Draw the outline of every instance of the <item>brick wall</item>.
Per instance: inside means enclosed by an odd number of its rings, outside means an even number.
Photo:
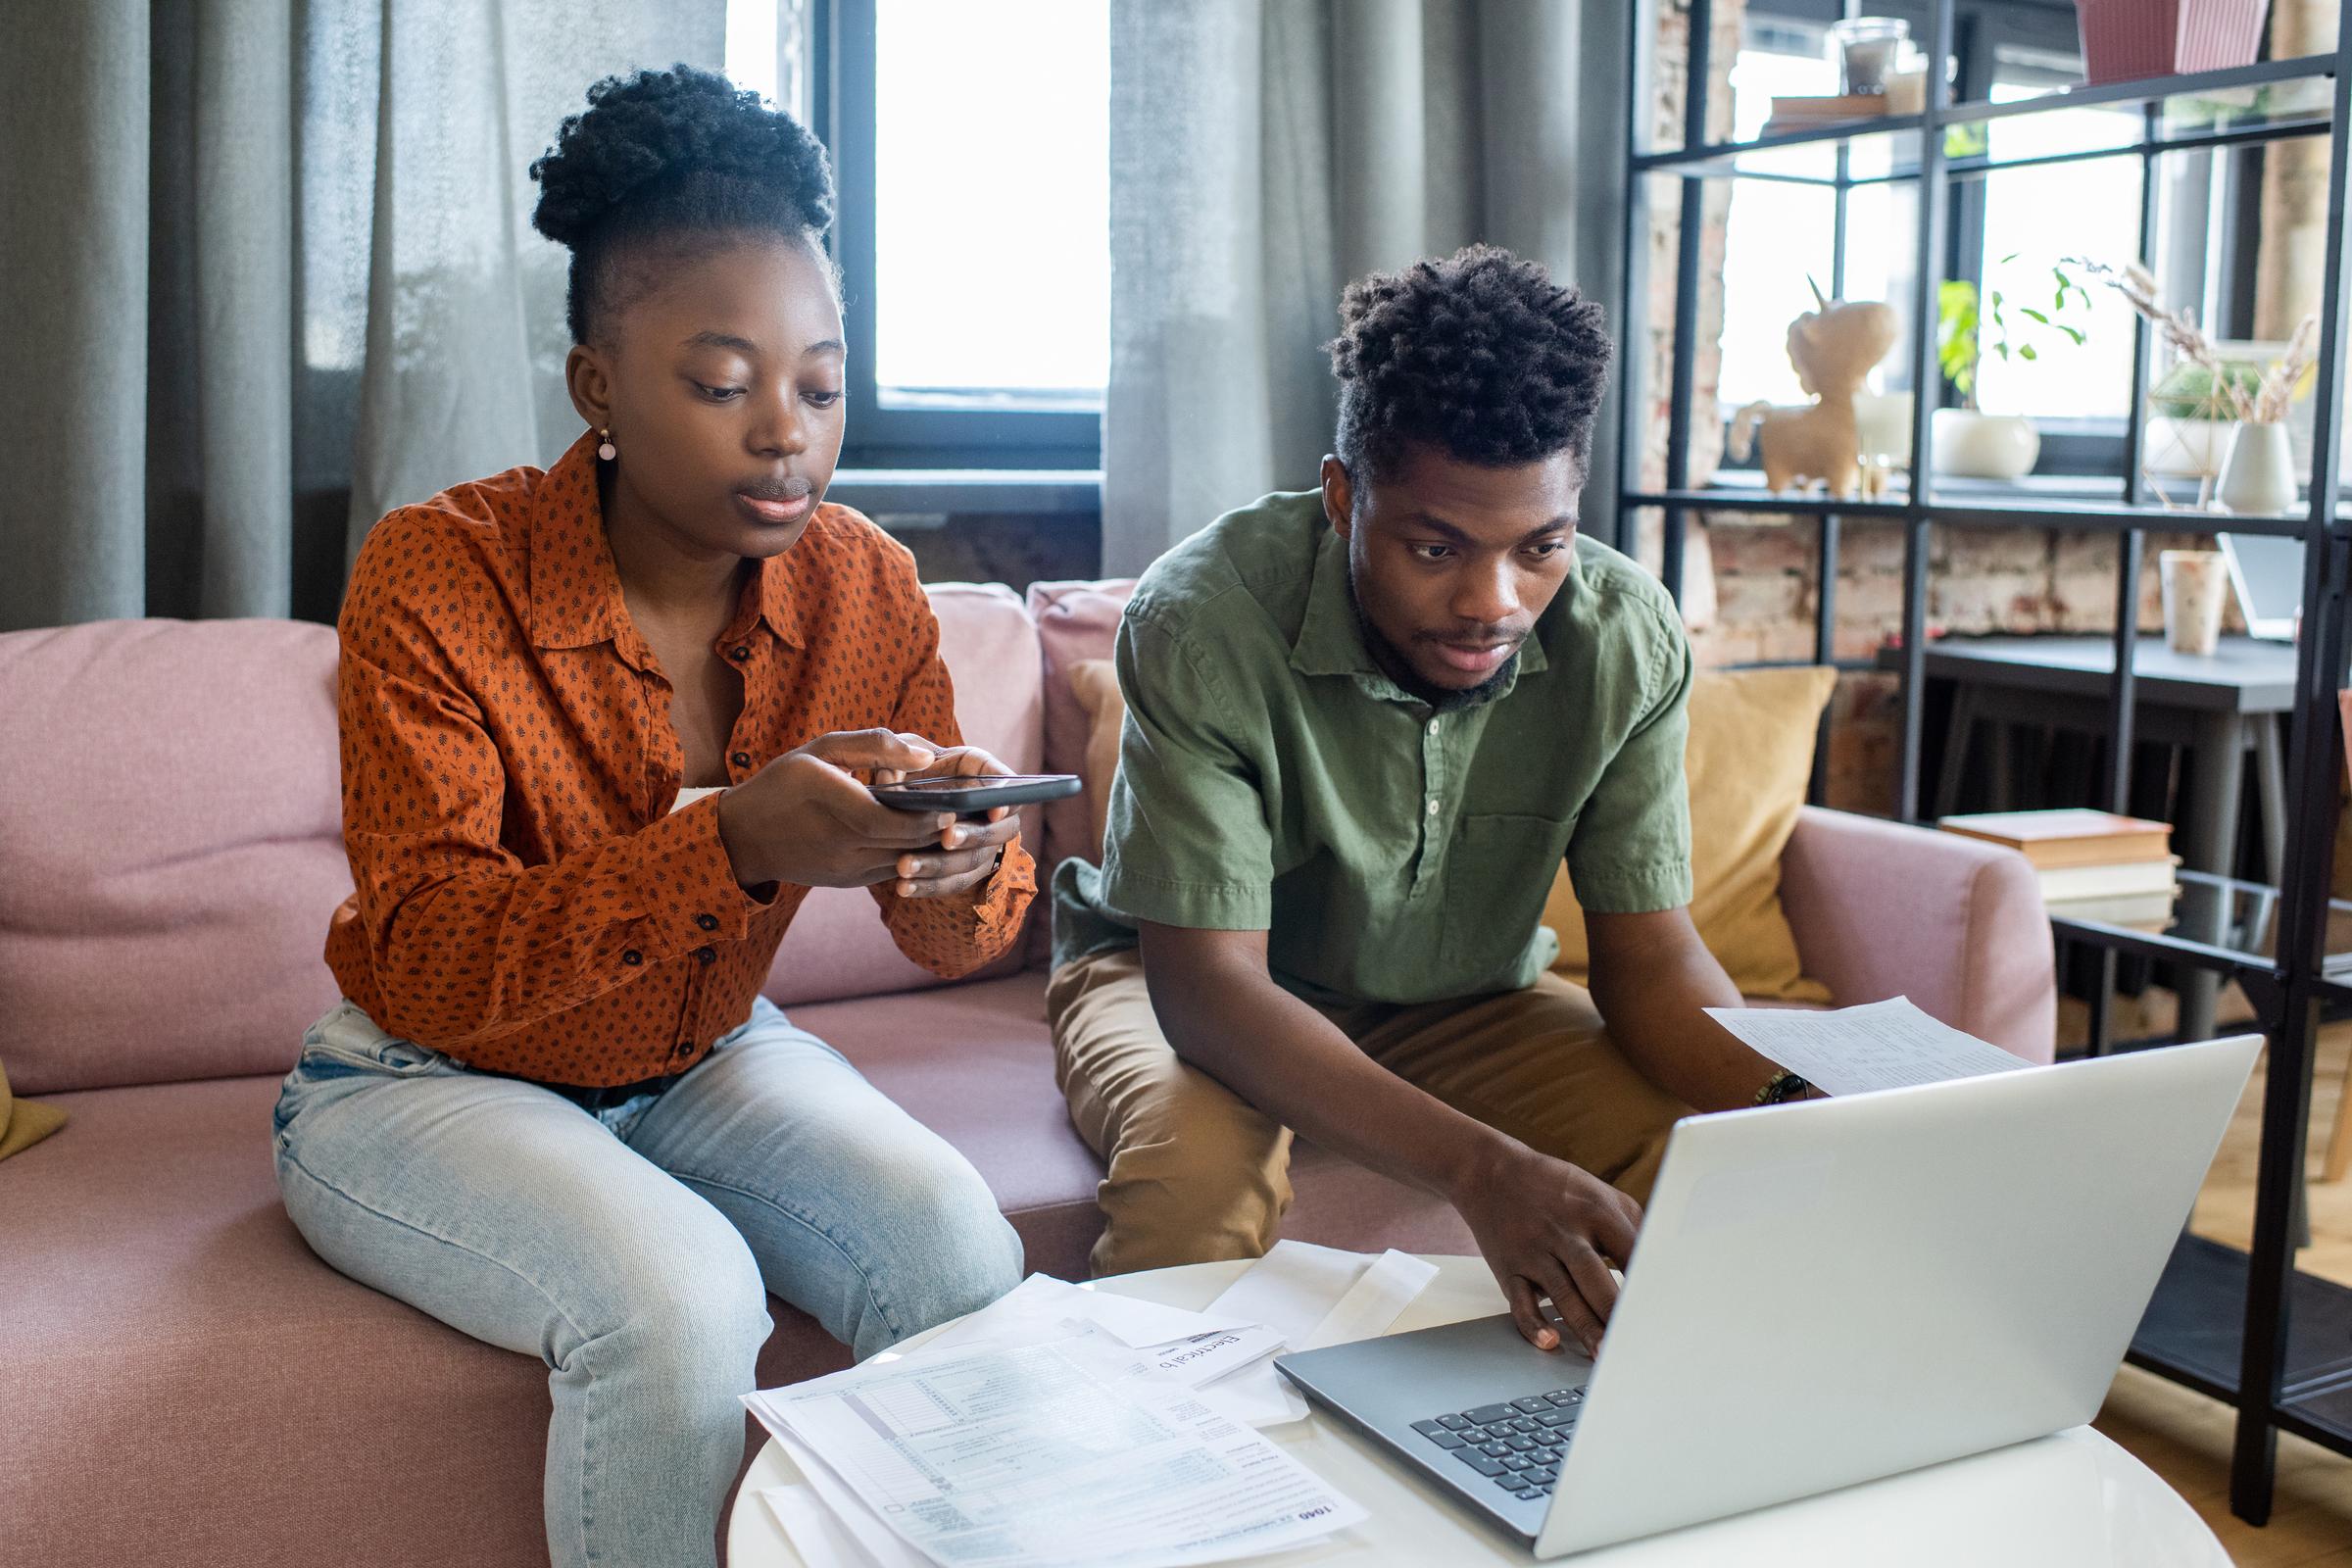
[[[1931,634],[2112,633],[2120,540],[2109,535],[2034,529],[1938,529],[1931,531],[1928,617]],[[1697,659],[1708,665],[1810,659],[1818,601],[1818,524],[1809,518],[1776,522],[1717,516],[1705,532],[1714,566],[1716,610],[1712,622],[1692,632]],[[1841,678],[1833,706],[1827,782],[1829,804],[1850,809],[1890,812],[1897,763],[1899,706],[1892,676],[1851,672]],[[1902,606],[1902,530],[1894,525],[1848,520],[1841,526],[1834,657],[1865,661],[1899,639]],[[2198,543],[2185,537],[2149,535],[2139,588],[2139,627],[2152,633],[2162,626],[2158,552]],[[2226,612],[2235,630],[2235,607]]]

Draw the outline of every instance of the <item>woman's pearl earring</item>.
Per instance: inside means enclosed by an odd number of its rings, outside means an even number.
[[[612,462],[616,457],[616,449],[612,440],[609,427],[601,430],[602,442],[597,451],[598,459],[607,462]]]

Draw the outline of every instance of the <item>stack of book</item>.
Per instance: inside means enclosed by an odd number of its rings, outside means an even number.
[[[2166,930],[2174,914],[2179,858],[2170,853],[2170,824],[2088,809],[2054,809],[1945,816],[1936,824],[1944,830],[1994,843],[2024,855],[2034,866],[2050,915],[2155,932]]]

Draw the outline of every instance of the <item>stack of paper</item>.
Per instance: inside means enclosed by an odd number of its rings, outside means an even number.
[[[1383,1333],[1435,1273],[1434,1265],[1394,1251],[1380,1258],[1283,1242],[1205,1312],[1190,1312],[1035,1275],[1002,1299],[935,1336],[918,1349],[745,1400],[808,1480],[760,1494],[786,1533],[808,1561],[875,1564],[875,1568],[985,1568],[997,1564],[1185,1565],[1227,1560],[1312,1544],[1364,1518],[1364,1511],[1251,1430],[1303,1416],[1306,1405],[1271,1366],[1273,1353]]]
[[[1304,1350],[1375,1337],[1387,1331],[1436,1275],[1436,1266],[1421,1258],[1392,1250],[1379,1257],[1285,1240],[1210,1304],[1210,1315],[1261,1323],[1276,1332],[1287,1349]],[[1308,1412],[1304,1399],[1269,1360],[1238,1371],[1208,1391],[1259,1427],[1301,1418]]]
[[[1066,1343],[918,1354],[755,1398],[755,1408],[799,1465],[817,1496],[873,1563],[899,1568],[926,1561],[943,1565],[1126,1565],[1130,1568],[1212,1562],[1311,1544],[1364,1517],[1364,1511],[1247,1427],[1186,1391],[1117,1379]]]
[[[917,1352],[926,1355],[973,1347],[1073,1342],[1073,1350],[1115,1379],[1199,1391],[1211,1404],[1236,1420],[1260,1428],[1300,1417],[1306,1408],[1271,1366],[1272,1355],[1289,1346],[1281,1332],[1219,1303],[1203,1314],[1078,1286],[1036,1274],[1005,1297],[936,1335]]]

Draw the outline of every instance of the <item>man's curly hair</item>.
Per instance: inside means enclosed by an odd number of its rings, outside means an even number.
[[[1341,301],[1342,334],[1327,347],[1341,385],[1337,453],[1352,471],[1393,472],[1406,443],[1431,443],[1458,462],[1490,466],[1517,466],[1569,451],[1581,466],[1589,461],[1593,420],[1606,383],[1612,353],[1602,309],[1572,286],[1555,285],[1543,267],[1492,246],[1473,245],[1443,261],[1424,261],[1395,273],[1374,273],[1348,285]]]
[[[819,238],[830,225],[834,211],[833,179],[826,154],[814,137],[791,116],[764,108],[756,92],[738,90],[723,76],[683,66],[605,78],[588,88],[588,110],[564,120],[554,146],[528,169],[542,188],[532,220],[538,231],[572,251],[565,318],[576,342],[587,343],[652,273],[632,265],[746,231]]]

